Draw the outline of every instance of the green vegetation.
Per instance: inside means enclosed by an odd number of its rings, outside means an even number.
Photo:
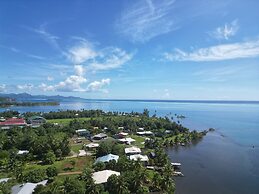
[[[167,117],[149,116],[149,111],[145,109],[143,113],[104,112],[100,110],[83,110],[81,111],[65,111],[45,113],[33,113],[29,112],[21,115],[17,112],[11,111],[0,113],[0,115],[6,118],[14,116],[20,116],[26,118],[35,115],[40,115],[47,119],[48,122],[36,128],[29,127],[19,128],[13,128],[0,131],[0,177],[12,177],[15,181],[0,185],[5,190],[10,188],[10,184],[18,182],[38,182],[45,179],[49,179],[49,184],[45,187],[41,186],[37,187],[35,193],[99,193],[146,193],[150,192],[173,193],[175,188],[172,176],[172,169],[168,157],[163,148],[167,146],[178,146],[178,144],[189,144],[193,141],[201,139],[207,132],[190,131],[178,122],[175,122]],[[135,140],[132,144],[142,149],[143,154],[149,155],[152,151],[155,157],[150,158],[148,164],[155,167],[155,171],[147,170],[144,163],[137,161],[131,161],[125,156],[124,149],[130,145],[120,144],[116,139],[116,135],[122,130],[130,134],[128,135]],[[78,141],[76,131],[78,129],[88,129],[92,136],[104,131],[110,138],[100,141],[97,149],[91,152],[92,156],[77,157],[79,150],[85,148],[84,144],[91,143],[86,139]],[[95,171],[103,170],[106,169],[121,172],[120,176],[111,176],[105,185],[96,185],[92,178],[91,173]],[[110,153],[121,156],[116,164],[114,160],[107,163],[101,163],[93,164],[96,158]],[[152,131],[153,135],[147,136],[139,136],[135,134],[140,128],[144,128],[145,130]],[[28,150],[29,153],[21,155],[17,154],[18,150]]]
[[[24,102],[8,101],[1,101],[0,103],[0,107],[4,107],[17,106],[55,106],[59,105],[59,102]]]

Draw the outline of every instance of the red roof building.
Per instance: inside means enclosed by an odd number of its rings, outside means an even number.
[[[23,126],[27,125],[27,124],[23,118],[10,118],[4,121],[5,122],[0,122],[0,126],[2,127],[7,126]]]

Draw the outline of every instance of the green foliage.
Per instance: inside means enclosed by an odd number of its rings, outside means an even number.
[[[74,178],[67,177],[64,182],[64,193],[71,194],[84,194],[85,192],[84,193],[84,188],[83,184],[76,179]]]
[[[46,153],[43,158],[43,163],[46,164],[53,164],[55,162],[56,158],[56,157],[53,151],[50,151]]]
[[[36,183],[41,181],[45,179],[46,179],[46,173],[44,169],[34,169],[36,170],[31,170],[26,172],[23,176],[23,178],[22,176],[23,181],[27,182],[31,182]]]
[[[118,194],[129,194],[130,192],[127,186],[127,183],[122,176],[112,175],[108,178],[106,186],[106,188],[109,193]]]
[[[52,178],[56,176],[57,176],[58,172],[57,173],[57,168],[55,166],[51,166],[47,168],[46,171],[46,176],[47,174],[48,178]]]
[[[95,167],[93,167],[95,171],[101,171],[105,169],[106,167],[106,165],[102,162],[98,162],[93,166]]]

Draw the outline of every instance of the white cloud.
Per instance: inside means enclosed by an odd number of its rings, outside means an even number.
[[[90,83],[87,88],[88,91],[101,91],[103,87],[110,84],[110,80],[108,77],[107,79],[103,79],[100,81],[95,81]],[[107,91],[105,90],[104,90],[105,92]]]
[[[51,85],[47,85],[44,83],[43,83],[38,86],[41,90],[42,90],[46,92],[47,91],[55,91],[55,87]]]
[[[0,92],[5,92],[6,88],[6,85],[4,84],[0,84]]]
[[[169,89],[164,89],[164,96],[162,97],[167,98],[171,97],[170,96],[170,92]]]
[[[191,52],[186,52],[179,49],[175,49],[175,52],[171,53],[164,53],[164,56],[166,60],[173,61],[193,61],[197,62],[204,61],[217,61],[235,59],[242,58],[246,58],[259,57],[259,40],[255,40],[257,41],[240,42],[231,44],[223,44],[205,48],[201,48],[193,51]]]
[[[147,0],[145,1],[136,1],[136,3],[126,9],[122,14],[121,18],[117,21],[115,26],[120,33],[128,37],[130,37],[133,42],[145,42],[159,35],[164,34],[176,29],[175,23],[173,19],[170,14],[172,13],[173,7],[175,0],[163,0],[157,1]]]
[[[76,65],[74,66],[76,75],[80,76],[84,75],[85,70],[83,66],[81,65]]]
[[[69,49],[66,55],[68,59],[68,60],[77,65],[81,65],[80,67],[84,67],[82,65],[84,65],[85,69],[88,70],[93,71],[106,70],[118,68],[130,60],[133,56],[133,54],[128,53],[125,51],[119,48],[115,47],[107,47],[100,49],[95,48],[93,45],[84,39],[81,38],[79,42],[76,45]],[[80,69],[79,69],[75,71],[80,71]]]
[[[101,70],[105,70],[118,68],[127,62],[132,59],[133,54],[130,54],[123,50],[119,48],[113,47],[110,47],[103,49],[98,57],[93,62],[89,64],[89,69],[92,70],[96,71]]]
[[[22,90],[30,90],[34,88],[34,85],[32,84],[26,84],[22,85],[17,85],[17,89]]]
[[[233,21],[229,24],[227,23],[223,26],[217,28],[213,31],[208,33],[211,35],[209,36],[213,36],[211,37],[218,39],[223,39],[228,40],[228,39],[236,34],[239,28],[238,21],[239,20],[235,20]]]
[[[46,59],[47,58],[40,56],[31,54],[27,54],[25,55],[31,58],[42,60]]]
[[[46,30],[47,23],[41,24],[39,28],[33,28],[25,26],[23,26],[23,27],[40,35],[41,39],[42,38],[49,44],[54,48],[61,51],[61,49],[57,41],[59,40],[57,39],[61,39],[57,36],[53,35]]]
[[[49,81],[53,81],[55,79],[51,76],[47,76],[47,80]]]
[[[92,48],[92,46],[86,41],[80,41],[79,44],[71,48],[68,52],[67,57],[75,64],[80,64],[88,60],[95,58],[97,55],[96,51]]]

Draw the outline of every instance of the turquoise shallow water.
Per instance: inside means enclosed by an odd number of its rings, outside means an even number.
[[[183,103],[175,102],[115,101],[81,101],[79,102],[62,102],[60,106],[52,107],[45,106],[43,107],[12,107],[11,109],[22,112],[31,111],[53,111],[61,109],[102,109],[106,111],[123,111],[127,112],[134,111],[143,111],[144,108],[148,108],[152,114],[156,111],[157,115],[164,116],[164,115],[173,116],[175,113],[185,115],[187,118],[181,121],[184,125],[192,129],[202,130],[211,127],[216,128],[216,131],[208,134],[202,141],[195,145],[188,147],[172,148],[167,150],[172,161],[178,162],[182,162],[182,171],[186,177],[176,179],[177,191],[178,194],[199,194],[216,193],[237,194],[242,193],[255,194],[259,193],[259,103],[233,103],[229,104],[211,103],[195,103],[187,102]],[[0,109],[1,112],[6,109]]]

